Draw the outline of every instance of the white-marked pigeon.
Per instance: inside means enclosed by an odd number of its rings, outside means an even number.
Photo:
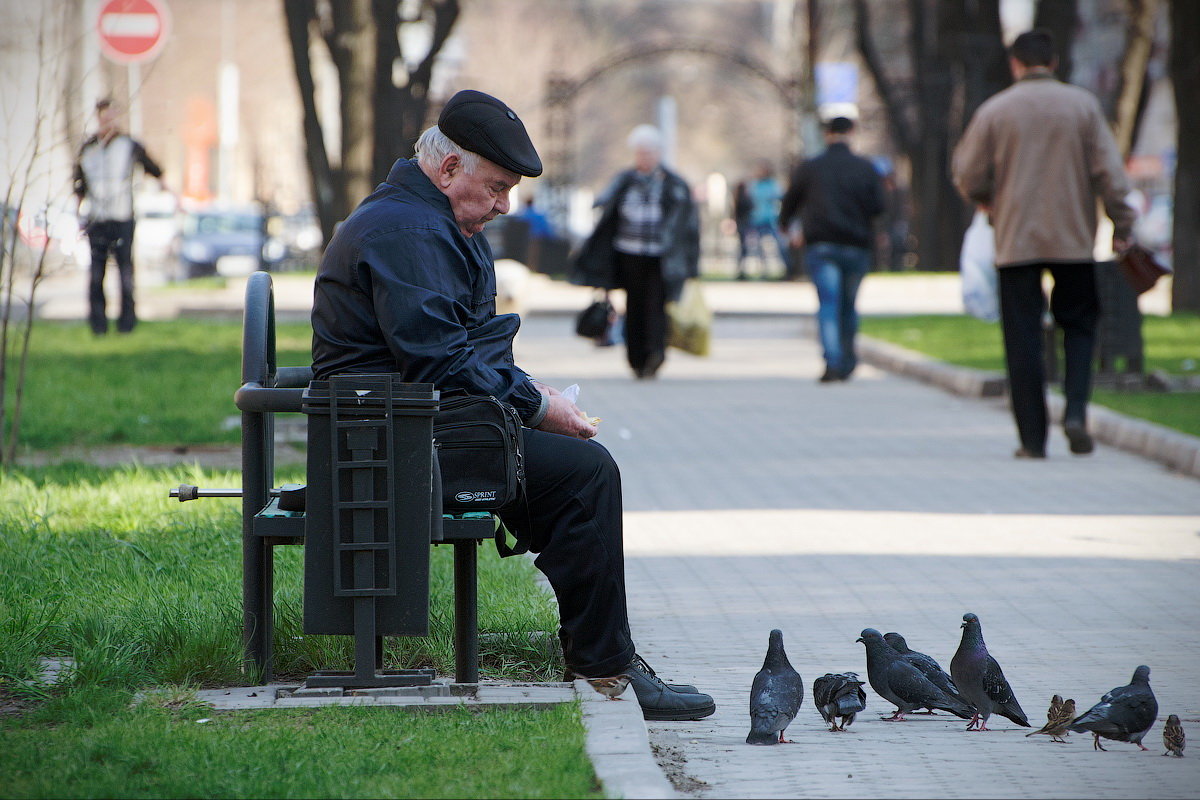
[[[897,706],[897,711],[887,721],[904,721],[904,714],[920,708],[935,708],[947,711],[968,720],[974,710],[965,703],[948,696],[928,679],[914,666],[903,659],[884,639],[877,629],[863,629],[857,641],[865,644],[866,652],[868,679],[872,687],[881,697]]]
[[[947,695],[969,705],[969,701],[961,695],[949,674],[944,671],[936,660],[927,654],[912,650],[908,646],[904,637],[897,632],[889,632],[884,634],[885,641],[902,656],[904,660],[916,667],[933,683]]]
[[[831,725],[830,732],[844,731],[848,725],[852,724],[857,714],[865,709],[866,695],[863,689],[864,682],[859,680],[857,672],[828,673],[814,680],[813,686],[814,702],[824,721]]]
[[[951,676],[961,695],[976,708],[976,712],[966,730],[987,731],[986,722],[994,712],[1023,727],[1031,727],[998,663],[989,653],[983,639],[980,621],[974,613],[967,613],[963,615],[962,636],[959,646],[951,661]]]
[[[1136,668],[1130,684],[1112,689],[1102,697],[1101,701],[1069,724],[1069,730],[1076,732],[1090,731],[1094,736],[1094,749],[1104,750],[1099,741],[1101,737],[1134,743],[1142,750],[1149,750],[1140,742],[1156,721],[1158,709],[1157,701],[1149,684],[1150,667],[1142,665]]]
[[[1067,725],[1075,718],[1076,706],[1074,699],[1063,700],[1057,693],[1053,697],[1047,713],[1047,722],[1043,727],[1036,731],[1026,734],[1026,738],[1040,734],[1049,735],[1052,741],[1060,743],[1066,743],[1064,736],[1068,735]]]
[[[1179,717],[1173,713],[1168,718],[1163,731],[1163,742],[1166,749],[1163,756],[1172,755],[1183,758],[1183,751],[1185,747],[1186,739]]]
[[[747,744],[766,745],[790,742],[784,738],[784,732],[797,713],[803,701],[803,683],[801,677],[790,664],[785,653],[781,630],[775,629],[770,632],[769,643],[763,666],[753,679],[749,704],[751,728],[746,740]]]

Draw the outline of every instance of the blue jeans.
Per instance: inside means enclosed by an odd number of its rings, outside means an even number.
[[[855,307],[857,292],[870,264],[871,252],[868,248],[823,242],[817,242],[806,246],[805,259],[811,279],[816,287],[819,301],[818,328],[827,368],[844,376],[849,375],[857,365],[854,342],[858,327],[858,317]]]

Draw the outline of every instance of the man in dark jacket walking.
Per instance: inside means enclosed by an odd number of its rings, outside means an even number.
[[[799,217],[805,247],[805,261],[819,298],[818,326],[826,367],[820,381],[824,383],[847,380],[857,365],[854,342],[858,327],[856,300],[858,289],[871,263],[873,238],[872,219],[884,211],[885,203],[881,178],[871,161],[851,153],[848,143],[855,123],[846,117],[836,117],[826,124],[825,139],[827,148],[822,154],[801,164],[794,173],[781,203],[779,226],[786,231],[794,217]]]
[[[601,218],[573,264],[572,282],[606,289],[625,288],[627,297],[624,330],[628,362],[638,379],[654,378],[665,359],[668,329],[665,307],[668,301],[678,299],[685,280],[699,275],[699,215],[686,181],[661,163],[662,146],[661,135],[655,127],[641,124],[630,133],[629,144],[634,154],[635,167],[620,172],[596,203],[602,207]]]
[[[448,100],[436,125],[423,132],[416,145],[417,157],[397,161],[385,181],[341,224],[327,248],[316,278],[312,318],[314,375],[318,380],[345,373],[400,373],[405,381],[431,383],[441,391],[493,396],[514,408],[526,427],[522,435],[527,497],[498,512],[507,527],[538,556],[534,563],[545,574],[557,597],[564,659],[572,676],[597,678],[628,675],[647,720],[697,720],[716,711],[712,698],[690,686],[666,685],[637,654],[629,628],[624,581],[621,484],[617,465],[605,448],[590,440],[597,430],[575,404],[515,366],[511,345],[521,322],[515,314],[497,315],[495,266],[486,238],[478,235],[490,220],[509,211],[509,192],[525,176],[540,176],[543,166],[519,118],[497,98],[466,89]]]

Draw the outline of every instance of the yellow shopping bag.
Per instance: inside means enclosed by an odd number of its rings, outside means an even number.
[[[698,356],[709,356],[711,348],[712,313],[705,302],[699,279],[689,279],[684,284],[679,300],[668,302],[666,308],[668,319],[668,345]]]

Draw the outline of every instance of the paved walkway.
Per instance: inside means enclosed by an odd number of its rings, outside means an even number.
[[[864,649],[854,641],[863,627],[901,631],[912,645],[949,666],[964,611],[974,612],[1030,719],[1041,725],[1050,695],[1059,693],[1086,709],[1111,687],[1125,684],[1137,664],[1150,664],[1161,714],[1179,713],[1194,739],[1200,738],[1200,646],[1193,635],[1200,625],[1200,482],[1107,446],[1088,457],[1071,457],[1060,434],[1053,437],[1046,462],[1015,461],[1012,422],[1000,404],[962,398],[864,366],[847,384],[817,385],[818,351],[799,318],[719,317],[711,359],[674,353],[656,382],[632,381],[619,348],[597,349],[570,334],[568,319],[530,316],[518,342],[518,362],[551,384],[581,384],[581,407],[603,419],[601,439],[621,463],[626,497],[627,568],[633,628],[644,655],[668,678],[695,681],[717,698],[718,714],[697,723],[650,723],[651,742],[685,794],[701,797],[1195,797],[1200,778],[1198,758],[1161,759],[1161,722],[1147,738],[1150,754],[1122,742],[1097,753],[1083,734],[1057,745],[997,718],[993,733],[966,733],[960,720],[944,715],[895,723],[879,721],[892,707],[868,690],[868,710],[845,735],[828,733],[808,697],[788,734],[797,744],[766,748],[746,746],[748,689],[773,627],[782,628],[790,657],[807,684],[826,671],[865,670]]]

